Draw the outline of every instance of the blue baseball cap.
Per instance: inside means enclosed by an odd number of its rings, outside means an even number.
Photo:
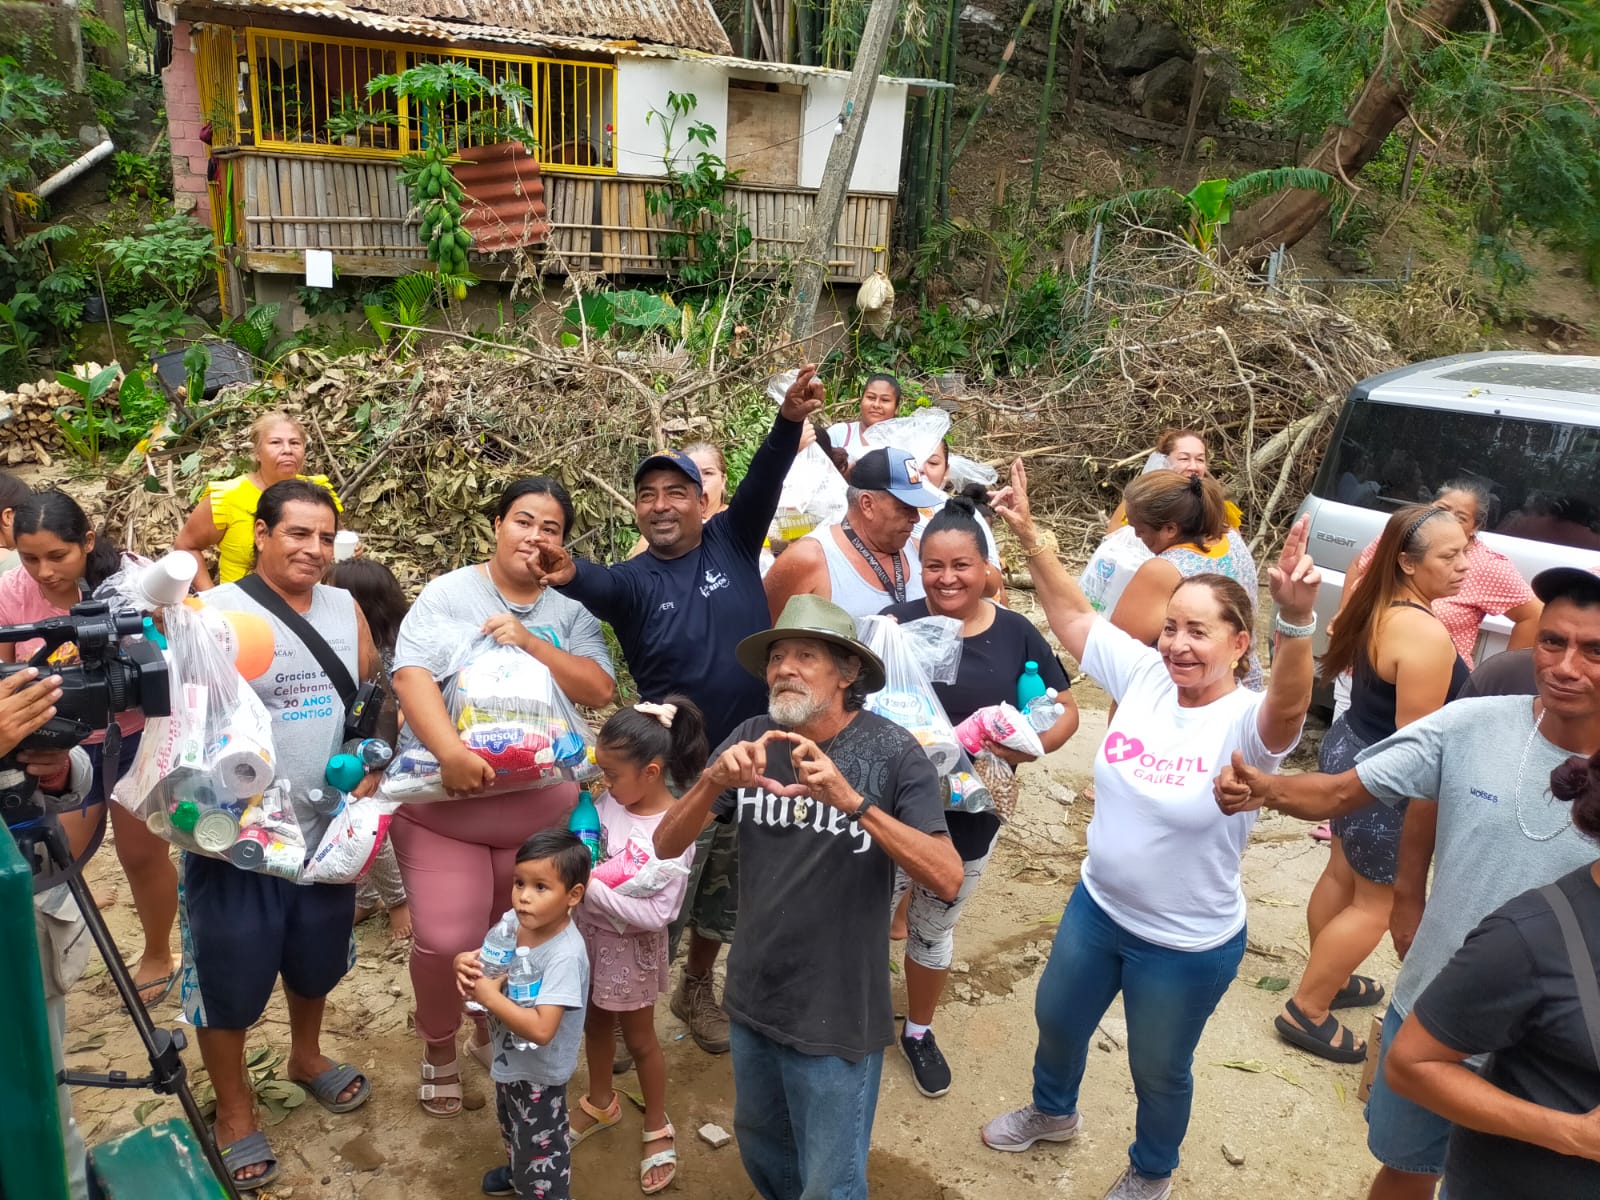
[[[924,483],[920,473],[920,467],[913,454],[901,449],[890,447],[872,450],[862,456],[851,468],[848,479],[851,486],[863,491],[886,492],[898,500],[915,508],[937,507],[947,498],[942,493]]]
[[[652,470],[667,469],[679,471],[685,475],[699,488],[703,491],[703,481],[699,468],[690,456],[680,450],[668,450],[649,457],[642,461],[634,473],[633,481],[636,488],[644,475]]]

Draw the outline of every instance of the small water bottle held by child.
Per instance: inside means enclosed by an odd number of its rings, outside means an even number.
[[[517,947],[518,922],[515,910],[508,910],[486,935],[478,956],[479,965],[483,975],[488,978],[496,978],[509,973]],[[466,1004],[468,1010],[480,1014],[486,1010],[475,1001],[468,1000]]]
[[[541,986],[541,980],[534,970],[531,961],[531,951],[526,947],[517,947],[508,975],[505,994],[514,1003],[523,1008],[531,1008],[536,1006]],[[512,1032],[508,1036],[513,1049],[523,1051],[538,1049],[536,1044]]]

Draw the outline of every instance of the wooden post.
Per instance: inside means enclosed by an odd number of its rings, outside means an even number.
[[[1401,184],[1401,200],[1405,201],[1411,198],[1416,160],[1418,155],[1420,144],[1420,132],[1413,126],[1406,153]]]
[[[1082,65],[1086,36],[1086,18],[1080,14],[1075,24],[1074,38],[1069,67],[1066,103],[1066,115],[1070,119],[1075,113],[1081,81]]]
[[[997,231],[1002,223],[1002,211],[1005,200],[1006,186],[1006,167],[1002,164],[998,170],[996,181],[993,206],[990,222],[991,231]],[[985,304],[989,302],[994,272],[997,259],[997,250],[991,247],[986,259],[980,290],[980,302]]]
[[[1046,70],[1042,88],[1039,118],[1031,174],[1028,206],[1030,213],[1037,203],[1043,160],[1047,149],[1049,126],[1051,121],[1059,35],[1065,0],[1054,0],[1048,46]]]
[[[846,87],[844,107],[840,115],[843,128],[832,141],[804,243],[796,262],[789,319],[790,340],[798,343],[809,339],[813,333],[816,311],[836,239],[836,233],[860,147],[878,77],[888,50],[889,36],[898,11],[898,0],[872,0],[862,33],[853,69]]]
[[[1180,155],[1180,164],[1187,162],[1192,147],[1200,110],[1208,80],[1208,53],[1202,49],[1196,53],[1191,80],[1191,89],[1184,138]]]

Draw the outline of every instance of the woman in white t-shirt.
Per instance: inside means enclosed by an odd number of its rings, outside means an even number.
[[[859,403],[859,414],[857,420],[833,423],[826,431],[831,447],[845,452],[851,465],[871,448],[863,442],[862,434],[873,425],[897,416],[902,397],[902,391],[898,378],[889,374],[875,374],[866,381]]]
[[[1067,1141],[1079,1131],[1078,1091],[1098,1023],[1119,991],[1123,996],[1138,1111],[1129,1167],[1106,1194],[1107,1200],[1165,1200],[1188,1123],[1193,1093],[1192,1057],[1203,1028],[1237,971],[1247,941],[1240,864],[1252,823],[1222,815],[1212,796],[1212,780],[1232,756],[1271,772],[1296,743],[1311,696],[1314,668],[1310,644],[1319,576],[1307,552],[1308,520],[1297,521],[1269,578],[1281,641],[1267,691],[1257,693],[1239,686],[1251,656],[1252,600],[1237,582],[1218,573],[1190,576],[1172,592],[1155,648],[1146,645],[1099,617],[1031,521],[1020,459],[993,506],[1018,535],[1051,628],[1067,651],[1119,703],[1094,762],[1095,806],[1081,878],[1066,908],[1035,1000],[1039,1031],[1032,1104],[992,1120],[981,1132],[986,1145],[1019,1152],[1041,1141]]]

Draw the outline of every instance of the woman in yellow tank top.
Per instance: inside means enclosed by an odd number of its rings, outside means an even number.
[[[207,491],[180,531],[174,548],[190,551],[201,564],[193,586],[200,591],[213,586],[204,555],[206,548],[218,547],[217,583],[234,582],[248,574],[253,563],[256,508],[262,492],[276,482],[297,477],[326,487],[343,510],[326,475],[302,475],[306,446],[305,430],[301,423],[282,411],[272,411],[261,416],[251,427],[251,441],[257,464],[256,470],[235,478],[208,484]]]

